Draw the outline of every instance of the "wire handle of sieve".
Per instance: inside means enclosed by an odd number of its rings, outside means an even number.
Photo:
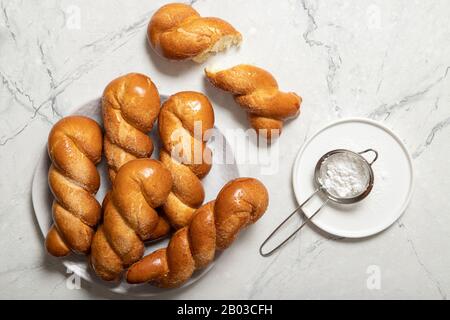
[[[317,215],[324,206],[328,203],[329,199],[327,198],[317,210],[309,217],[308,217],[303,213],[304,220],[300,226],[292,233],[285,239],[273,249],[267,252],[263,252],[263,248],[272,237],[279,231],[282,226],[286,224],[288,220],[290,220],[295,213],[301,209],[305,205],[317,194],[324,188],[319,187],[301,204],[285,219],[280,223],[264,241],[259,248],[259,252],[261,256],[266,257],[271,255],[285,244],[297,233],[312,219]]]
[[[357,153],[360,155],[370,152],[373,152],[375,154],[374,158],[370,162],[366,160],[371,167],[372,165],[378,158],[378,156],[379,156],[377,151],[373,149],[367,149],[365,150]]]

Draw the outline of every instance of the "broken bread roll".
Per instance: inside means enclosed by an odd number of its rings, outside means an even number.
[[[179,3],[172,3],[162,7],[154,14],[149,23],[147,32],[149,41],[152,47],[160,54],[168,59],[177,60],[191,59],[196,62],[200,63],[206,60],[211,54],[223,51],[232,46],[238,46],[242,40],[241,34],[232,26],[227,22],[221,19],[212,17],[201,17],[199,13],[190,5]]]
[[[206,77],[215,87],[229,92],[233,94],[236,102],[247,111],[251,126],[262,136],[266,137],[270,142],[275,133],[281,134],[284,120],[295,117],[299,115],[302,98],[294,92],[284,92],[280,91],[276,79],[268,71],[252,65],[241,64],[225,70],[217,71],[207,68],[205,70]]]

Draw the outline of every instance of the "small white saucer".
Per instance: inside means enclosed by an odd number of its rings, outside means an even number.
[[[371,120],[356,118],[351,118],[332,123],[314,134],[301,148],[294,164],[293,175],[293,186],[298,203],[302,203],[315,189],[313,178],[315,165],[322,155],[334,149],[347,149],[358,152],[371,148],[378,151],[379,157],[372,167],[374,172],[374,187],[370,194],[360,202],[351,205],[328,203],[310,222],[330,234],[348,238],[360,238],[370,236],[383,231],[391,225],[402,215],[411,199],[413,188],[413,170],[411,157],[402,141],[389,129],[377,122]],[[308,218],[320,205],[323,200],[317,197],[302,210]]]

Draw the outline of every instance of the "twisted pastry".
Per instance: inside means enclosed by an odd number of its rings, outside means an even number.
[[[267,137],[267,141],[271,141],[272,135],[276,133],[280,134],[283,126],[283,120],[298,116],[302,99],[295,93],[291,92],[287,93],[279,91],[277,82],[273,76],[268,72],[260,68],[250,65],[238,65],[228,69],[216,72],[205,68],[206,76],[212,84],[218,88],[229,92],[233,94],[236,102],[247,111],[251,126],[261,135]]]
[[[101,161],[102,143],[102,133],[98,124],[93,120],[80,116],[71,116],[62,119],[53,126],[48,139],[48,153],[52,163],[48,173],[49,185],[54,197],[52,209],[54,224],[47,235],[45,243],[48,252],[54,256],[66,256],[72,251],[85,254],[89,251],[95,227],[101,215],[101,208],[95,197],[100,185],[100,177],[95,165]]]
[[[194,212],[204,202],[204,190],[200,180],[211,170],[211,150],[205,145],[206,132],[214,127],[214,111],[207,97],[201,93],[193,92],[181,92],[171,96],[164,104],[160,112],[158,125],[162,146],[160,153],[160,159],[172,174],[173,182],[172,190],[163,206],[163,210],[173,227],[179,228],[188,224]]]
[[[268,192],[262,183],[255,179],[249,178],[238,178],[225,185],[218,195],[216,200],[208,203],[201,207],[195,214],[190,225],[179,230],[173,235],[167,248],[160,249],[145,257],[130,267],[127,273],[127,282],[132,283],[150,282],[154,285],[164,288],[170,288],[180,286],[191,277],[195,270],[206,267],[214,258],[215,250],[223,250],[229,247],[243,228],[256,222],[266,211],[268,204]]]
[[[223,51],[234,45],[239,45],[242,40],[241,34],[225,21],[218,18],[202,18],[197,11],[189,5],[178,3],[173,3],[161,7],[152,17],[147,30],[149,42],[156,51],[167,58],[175,60],[191,59],[199,63],[204,61],[213,53]]]
[[[103,95],[102,104],[103,120],[106,133],[104,141],[104,148],[107,161],[110,180],[113,182],[119,168],[127,162],[137,158],[149,158],[153,151],[153,143],[148,134],[151,130],[155,121],[158,116],[160,107],[160,98],[157,89],[149,77],[141,74],[131,73],[113,80],[106,88]]]
[[[154,209],[164,203],[172,187],[172,179],[169,171],[158,160],[144,159],[135,159],[123,165],[116,175],[112,190],[104,202],[104,212],[103,223],[96,232],[92,243],[90,261],[96,273],[103,279],[108,281],[118,279],[125,268],[141,258],[144,252],[144,245],[143,241],[155,239],[167,233],[169,227]]]

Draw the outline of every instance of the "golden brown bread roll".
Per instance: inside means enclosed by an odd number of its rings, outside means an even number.
[[[175,60],[191,59],[197,62],[202,62],[208,58],[212,53],[223,51],[234,45],[239,45],[242,40],[241,34],[225,21],[218,18],[202,18],[194,8],[188,5],[180,3],[173,3],[161,7],[153,16],[148,26],[148,38],[151,45],[157,52],[167,58]]]
[[[104,201],[104,210],[103,223],[98,229],[92,242],[90,261],[96,273],[103,279],[108,281],[118,279],[125,268],[141,258],[144,252],[144,241],[158,238],[167,233],[170,226],[158,214],[155,209],[164,203],[172,187],[172,180],[170,172],[158,160],[144,159],[135,159],[122,166],[116,176],[112,190]]]
[[[173,175],[173,187],[163,208],[168,219],[174,228],[179,228],[188,224],[195,210],[202,205],[204,198],[204,190],[200,180],[211,170],[211,150],[205,145],[205,131],[212,129],[214,125],[214,113],[211,103],[205,95],[195,92],[180,92],[172,96],[164,103],[159,116],[158,126],[162,145],[160,152],[160,159]],[[196,132],[195,125],[199,126]]]
[[[191,277],[194,271],[208,265],[214,258],[215,250],[223,250],[230,246],[237,236],[241,229],[257,221],[266,211],[268,204],[268,193],[263,184],[254,178],[239,178],[230,182],[223,187],[215,201],[206,204],[197,210],[189,226],[178,230],[172,237],[167,248],[160,249],[145,257],[131,266],[127,273],[127,282],[132,283],[138,283],[149,282],[154,285],[165,288],[178,287]]]
[[[269,141],[276,132],[280,135],[283,125],[283,120],[298,116],[302,99],[295,93],[291,92],[287,93],[279,91],[277,82],[273,76],[268,72],[255,66],[242,64],[225,70],[215,72],[209,69],[205,69],[205,73],[210,82],[216,87],[229,92],[233,94],[236,102],[247,111],[251,126]]]
[[[149,158],[153,151],[153,144],[148,134],[151,130],[160,110],[160,97],[157,89],[149,77],[141,74],[131,73],[113,80],[107,87],[104,92],[102,100],[102,107],[103,119],[105,130],[104,148],[108,166],[109,177],[113,183],[116,174],[121,166],[131,160],[138,158]]]
[[[71,250],[78,253],[86,254],[90,249],[95,227],[101,215],[101,208],[95,197],[100,185],[100,177],[95,165],[101,161],[102,145],[102,134],[101,129],[95,121],[81,116],[71,116],[62,119],[53,126],[48,139],[48,153],[52,163],[48,175],[49,185],[54,197],[52,209],[54,224],[47,235],[45,243],[48,252],[55,256],[64,256],[69,254]]]

